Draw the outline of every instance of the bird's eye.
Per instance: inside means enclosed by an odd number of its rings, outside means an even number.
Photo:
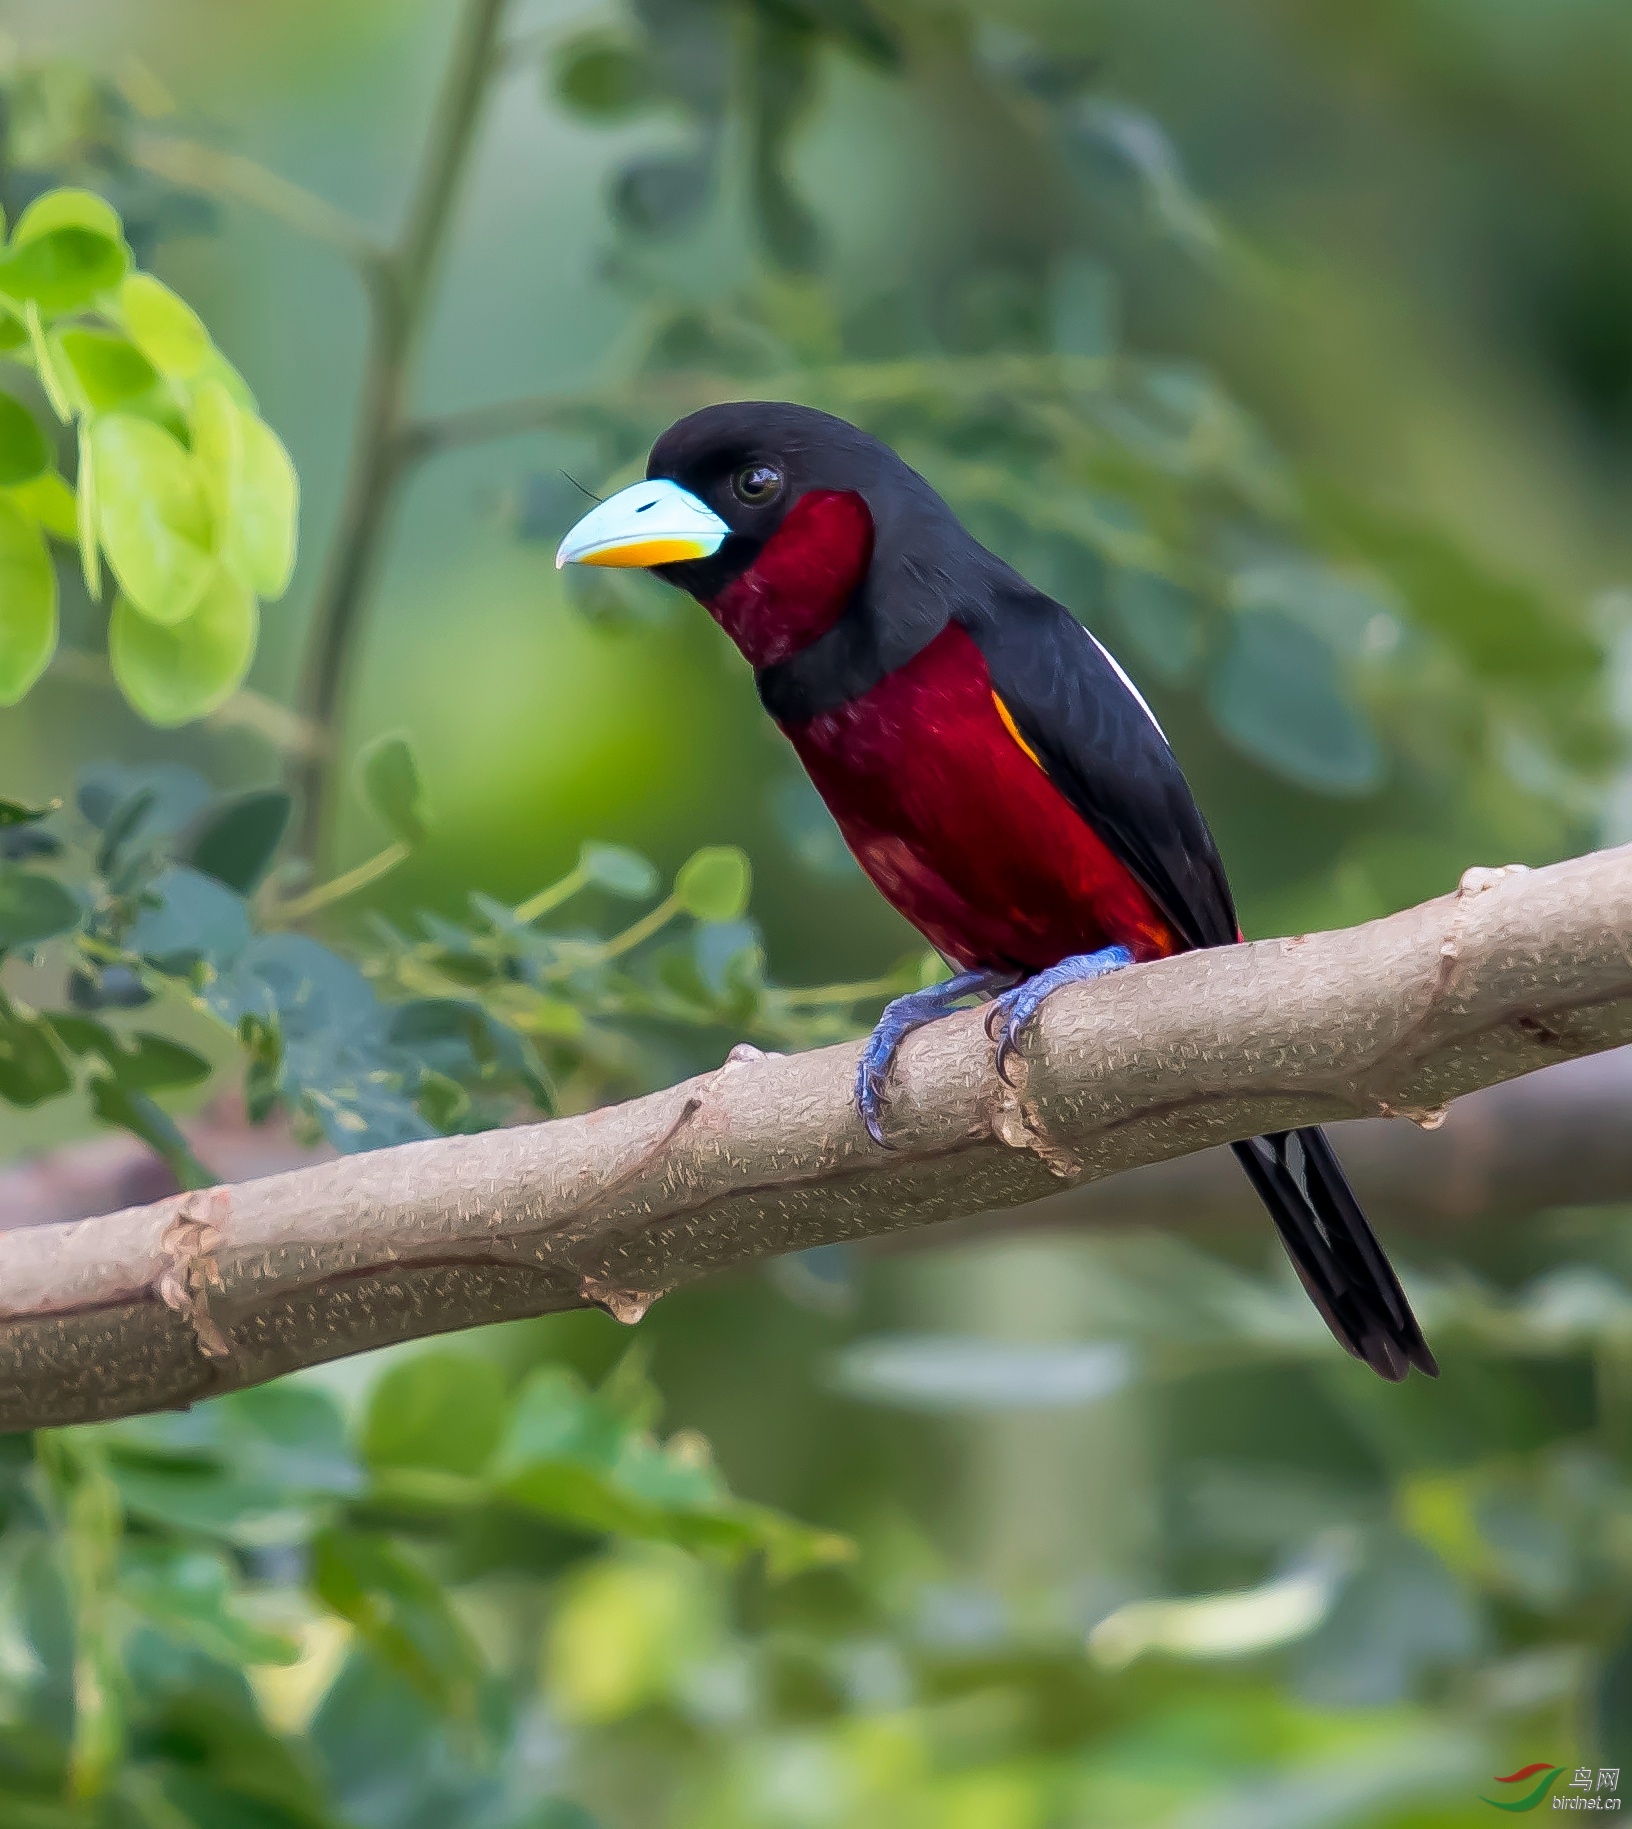
[[[755,507],[765,505],[775,499],[782,489],[783,479],[781,472],[774,466],[762,463],[754,463],[743,466],[732,478],[732,489],[737,498],[746,505]]]

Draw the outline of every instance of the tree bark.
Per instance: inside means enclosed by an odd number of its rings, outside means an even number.
[[[1455,894],[1360,928],[1258,943],[1151,963],[1051,998],[1031,1033],[1017,1091],[997,1081],[978,1010],[936,1024],[908,1041],[893,1079],[889,1151],[872,1146],[851,1107],[854,1045],[783,1058],[739,1048],[718,1071],[622,1106],[526,1128],[400,1146],[79,1221],[0,1235],[0,1427],[58,1424],[175,1405],[374,1346],[486,1322],[592,1304],[632,1323],[665,1291],[730,1263],[1024,1204],[1054,1191],[1263,1131],[1378,1114],[1433,1124],[1451,1099],[1548,1064],[1632,1043],[1632,846],[1545,869],[1469,870]]]
[[[1459,1098],[1433,1131],[1380,1118],[1334,1124],[1331,1137],[1369,1213],[1394,1236],[1450,1240],[1465,1226],[1520,1221],[1542,1209],[1632,1204],[1632,1048],[1566,1061]],[[1076,1187],[1012,1213],[974,1216],[937,1227],[935,1237],[974,1236],[1021,1223],[1030,1229],[1230,1227],[1258,1222],[1263,1209],[1230,1152],[1217,1147]]]
[[[1333,1138],[1368,1210],[1396,1235],[1434,1236],[1476,1218],[1481,1224],[1527,1217],[1539,1209],[1632,1203],[1632,1047],[1558,1063],[1456,1100],[1444,1125],[1430,1131],[1384,1118],[1347,1121],[1333,1127]],[[1179,1228],[1202,1221],[1210,1229],[1258,1223],[1262,1209],[1229,1150],[1216,1147],[1066,1190],[1020,1208],[975,1215],[894,1236],[894,1249],[913,1249],[997,1231],[1114,1227]],[[19,1161],[0,1172],[0,1229],[59,1224],[158,1200],[182,1191],[167,1163],[124,1131],[109,1133]],[[221,1105],[181,1125],[196,1156],[232,1181],[249,1180],[334,1159],[333,1148],[298,1143],[284,1125],[250,1123],[239,1108]]]

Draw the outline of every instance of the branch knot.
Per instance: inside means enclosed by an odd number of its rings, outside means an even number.
[[[223,1287],[216,1252],[223,1238],[225,1223],[230,1214],[231,1196],[227,1187],[183,1194],[159,1243],[168,1261],[154,1283],[155,1294],[168,1308],[187,1317],[202,1355],[211,1360],[230,1356],[231,1344],[208,1310],[208,1291]]]

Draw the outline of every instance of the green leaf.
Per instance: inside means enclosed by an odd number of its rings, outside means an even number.
[[[227,572],[220,572],[190,616],[175,626],[163,626],[138,613],[122,594],[115,602],[109,629],[109,652],[115,677],[129,702],[150,723],[171,727],[205,716],[238,690],[255,652],[259,618],[255,597]]]
[[[287,586],[295,561],[299,482],[288,454],[276,436],[259,418],[239,406],[221,382],[207,379],[197,388],[192,417],[194,453],[202,472],[217,527],[221,530],[221,556],[261,597],[278,598]]]
[[[364,800],[401,841],[410,845],[422,844],[428,833],[422,778],[411,747],[403,736],[392,734],[376,739],[361,752],[358,763],[359,781]]]
[[[1387,508],[1381,508],[1318,478],[1308,484],[1309,503],[1317,528],[1378,569],[1407,596],[1414,620],[1447,638],[1477,670],[1489,676],[1533,682],[1581,679],[1594,673],[1603,660],[1600,648],[1583,627],[1552,608],[1535,590],[1489,571],[1435,526]]]
[[[66,226],[46,231],[0,254],[0,289],[10,300],[34,304],[42,313],[55,315],[84,309],[118,285],[129,261],[122,241],[83,227]]]
[[[373,1387],[363,1433],[363,1455],[371,1466],[435,1468],[466,1476],[478,1475],[497,1448],[505,1422],[505,1395],[503,1375],[494,1362],[469,1353],[434,1351],[421,1353],[387,1371]]]
[[[55,571],[40,527],[9,500],[0,496],[0,705],[16,704],[42,674],[56,650],[58,638],[58,591]]]
[[[156,623],[176,625],[191,614],[220,572],[211,548],[211,520],[197,467],[183,444],[151,421],[126,414],[110,414],[97,420],[89,433],[97,480],[101,538],[117,578],[132,607]]]
[[[69,1091],[74,1081],[50,1028],[37,1018],[25,1017],[8,1003],[0,1000],[0,1098],[26,1109]]]
[[[179,1186],[188,1189],[209,1188],[221,1179],[195,1156],[185,1137],[170,1116],[145,1093],[130,1087],[112,1076],[92,1074],[88,1088],[91,1110],[100,1121],[125,1130],[145,1143],[168,1165]]]
[[[1187,592],[1159,574],[1121,567],[1113,569],[1110,584],[1111,605],[1134,658],[1167,683],[1181,683],[1191,676],[1202,654],[1202,627],[1195,602]]]
[[[295,1663],[301,1651],[297,1642],[253,1623],[236,1609],[237,1583],[231,1562],[220,1550],[149,1540],[130,1541],[122,1548],[118,1587],[120,1598],[153,1624],[204,1651],[207,1656],[235,1665]]]
[[[479,1651],[435,1579],[386,1538],[330,1529],[317,1535],[311,1547],[311,1584],[315,1593],[335,1614],[351,1623],[360,1638],[432,1703],[451,1714],[468,1718],[474,1713],[482,1667]]]
[[[65,424],[73,417],[73,404],[66,391],[55,353],[47,336],[39,305],[30,299],[22,309],[37,378],[52,410],[59,421]]]
[[[389,1046],[411,1058],[422,1072],[421,1103],[423,1108],[424,1081],[435,1079],[458,1090],[506,1089],[517,1082],[541,1109],[550,1109],[553,1095],[531,1041],[474,1003],[448,998],[415,999],[393,1006],[388,1029]]]
[[[1207,687],[1207,701],[1217,726],[1237,747],[1276,773],[1301,786],[1336,796],[1371,792],[1383,779],[1384,757],[1366,721],[1344,694],[1331,649],[1306,627],[1279,611],[1247,611],[1236,616],[1233,638]]]
[[[51,536],[65,543],[74,543],[78,540],[77,503],[75,493],[57,472],[50,470],[26,483],[7,488],[0,498],[8,501],[41,526]]]
[[[239,372],[218,349],[213,347],[202,368],[198,379],[219,382],[237,405],[247,413],[258,414],[258,406],[254,393]]]
[[[545,1680],[553,1709],[575,1726],[616,1722],[667,1695],[706,1627],[706,1605],[698,1570],[683,1557],[645,1552],[604,1557],[572,1572],[551,1619],[545,1650]]]
[[[200,1084],[209,1077],[212,1070],[210,1062],[190,1049],[167,1038],[143,1031],[125,1039],[94,1018],[66,1013],[54,1013],[46,1019],[64,1046],[77,1057],[96,1057],[120,1085],[130,1090],[151,1091],[184,1088]]]
[[[51,447],[33,414],[9,392],[0,391],[0,486],[12,486],[26,482],[38,476],[50,466],[52,459]]]
[[[85,404],[97,412],[109,410],[152,389],[159,378],[153,367],[129,339],[109,331],[72,325],[54,334],[54,342]]]
[[[98,194],[79,187],[58,187],[34,199],[20,214],[12,236],[12,246],[18,246],[61,228],[78,228],[115,241],[123,239],[123,227],[117,211]]]
[[[733,1558],[756,1551],[765,1552],[776,1575],[844,1558],[850,1551],[844,1540],[803,1526],[767,1508],[746,1504],[728,1494],[699,1437],[678,1437],[661,1446],[647,1432],[648,1413],[640,1391],[587,1393],[569,1371],[551,1366],[530,1376],[515,1400],[495,1475],[498,1489],[515,1504],[581,1531],[607,1532],[672,1543]],[[634,1415],[622,1406],[632,1399]]]
[[[182,976],[202,960],[217,972],[225,969],[249,945],[250,933],[248,914],[242,899],[219,881],[181,864],[170,864],[157,875],[144,893],[142,909],[128,931],[127,946],[163,971]]]
[[[400,1064],[382,1047],[386,1013],[368,979],[352,964],[303,934],[256,934],[231,968],[206,988],[207,1003],[221,1019],[237,1029],[250,1016],[258,1023],[276,1023],[279,1031],[278,1094],[287,1101],[300,1099],[338,1149],[349,1152],[432,1136],[436,1134],[403,1091]]]
[[[98,534],[100,512],[95,459],[90,438],[89,422],[82,418],[77,429],[76,530],[83,581],[87,595],[93,603],[100,603],[102,595],[101,545]]]
[[[641,48],[619,33],[597,31],[572,40],[557,52],[553,73],[555,93],[567,107],[593,120],[617,120],[641,109],[657,99],[658,91],[651,65]]]
[[[884,69],[894,68],[900,63],[900,45],[896,27],[866,0],[800,0],[786,9],[794,18],[811,23],[819,31],[830,34],[852,52]]]
[[[614,209],[619,220],[638,232],[649,234],[674,233],[696,219],[707,205],[711,192],[713,162],[707,147],[687,156],[653,155],[631,160],[619,174],[613,189]]]
[[[251,894],[265,876],[287,828],[293,805],[291,796],[280,788],[250,792],[213,804],[182,836],[175,850],[176,858],[244,896]]]
[[[153,367],[166,376],[179,379],[192,378],[202,367],[213,345],[207,329],[189,305],[160,281],[148,274],[132,273],[120,289],[119,304],[132,341]]]
[[[264,1530],[265,1520],[290,1511],[292,1496],[284,1482],[249,1476],[205,1462],[188,1464],[178,1458],[168,1463],[114,1460],[109,1468],[127,1513],[190,1534],[229,1538],[252,1537]]]
[[[114,1066],[121,1083],[132,1089],[151,1091],[183,1089],[203,1084],[213,1071],[210,1061],[189,1048],[168,1038],[140,1030],[130,1039],[130,1043]]]
[[[274,601],[283,594],[291,578],[296,560],[299,499],[298,479],[290,456],[274,432],[257,416],[242,414],[242,467],[240,487],[226,537],[225,556],[228,563],[240,566],[248,582],[261,597]]]
[[[58,808],[59,802],[43,808],[33,808],[8,799],[0,799],[0,830],[35,823],[47,817]]]
[[[114,874],[127,859],[119,856],[129,848],[151,849],[156,841],[179,832],[214,799],[209,785],[197,771],[181,763],[120,764],[112,761],[87,764],[76,781],[75,802],[82,816],[104,836],[95,865],[100,874]]]
[[[228,1507],[219,1487],[208,1503],[218,1518],[226,1517],[228,1535],[252,1512],[302,1506],[331,1497],[360,1497],[366,1482],[347,1449],[344,1422],[331,1396],[313,1386],[279,1381],[217,1399],[188,1410],[135,1417],[102,1427],[96,1432],[114,1448],[118,1464],[137,1465],[155,1458],[167,1467],[187,1466],[235,1481],[239,1490]],[[189,1528],[194,1521],[169,1508],[150,1515]],[[196,1522],[207,1534],[213,1527],[205,1516],[195,1513]]]
[[[656,869],[645,857],[626,847],[590,842],[582,846],[578,866],[588,883],[622,899],[641,900],[651,897],[656,891],[659,879]]]
[[[241,412],[222,382],[206,378],[195,386],[189,421],[191,450],[214,524],[218,529],[225,528],[230,521],[242,463]]]
[[[71,893],[53,878],[11,866],[0,866],[0,948],[34,945],[76,927],[81,917],[81,907]]]
[[[686,912],[701,921],[726,922],[737,920],[747,908],[751,881],[749,862],[744,853],[734,845],[701,848],[682,867],[675,880],[674,898]]]

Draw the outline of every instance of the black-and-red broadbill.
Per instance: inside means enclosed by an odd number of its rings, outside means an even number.
[[[891,1060],[904,1036],[970,997],[988,998],[1000,1072],[1042,1000],[1058,986],[1184,950],[1234,944],[1240,937],[1232,896],[1213,838],[1159,725],[1129,678],[1083,624],[977,542],[925,480],[884,444],[836,417],[795,405],[753,402],[710,407],[678,422],[652,448],[646,478],[590,511],[564,539],[557,562],[649,567],[702,602],[752,665],[761,701],[793,746],[856,858],[878,889],[956,970],[950,980],[888,1006],[858,1068],[857,1103],[873,1139],[882,1145],[881,1100]],[[1398,1282],[1321,1130],[1308,1127],[1234,1144],[1310,1296],[1339,1341],[1386,1379],[1438,1369]]]

